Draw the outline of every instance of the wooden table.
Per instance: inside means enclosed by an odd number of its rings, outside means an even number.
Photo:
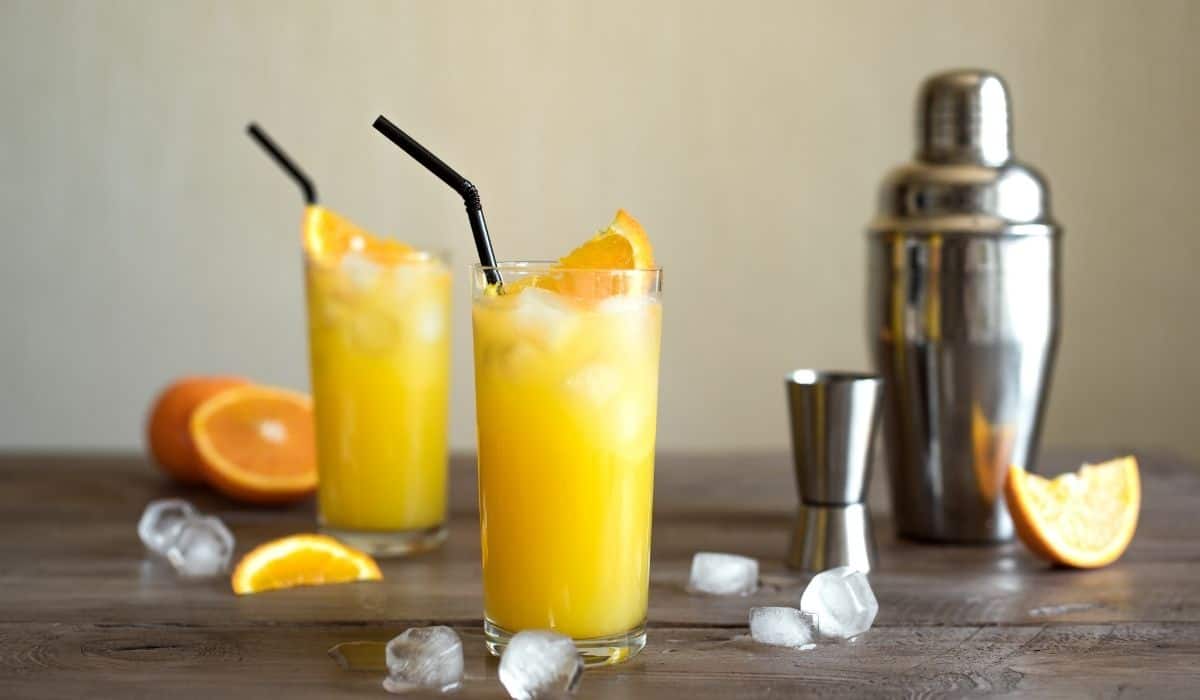
[[[586,672],[579,697],[769,698],[812,694],[895,695],[1027,692],[1056,695],[1200,697],[1200,472],[1173,459],[1141,454],[1144,502],[1139,532],[1124,559],[1106,569],[1084,572],[1050,569],[1017,545],[975,548],[920,545],[896,540],[882,500],[874,497],[881,561],[871,580],[882,607],[874,628],[855,643],[823,646],[804,652],[755,645],[744,639],[751,605],[796,604],[806,578],[789,573],[781,564],[796,496],[786,454],[715,456],[663,455],[658,466],[648,647],[627,665]],[[448,624],[460,631],[466,644],[468,682],[458,697],[504,697],[482,643],[479,556],[472,461],[453,461],[451,536],[442,550],[409,560],[382,562],[386,581],[234,597],[226,580],[184,584],[145,557],[134,526],[144,504],[156,497],[179,494],[220,515],[237,535],[239,553],[270,538],[313,528],[311,505],[271,511],[236,506],[203,490],[172,486],[138,456],[0,456],[0,697],[295,697],[349,695],[384,697],[379,672],[341,670],[325,653],[331,645],[350,640],[386,640],[411,625]],[[748,598],[695,597],[682,592],[691,556],[698,549],[743,553],[761,559],[764,589]],[[1075,467],[1087,455],[1057,453],[1045,457],[1049,473]]]

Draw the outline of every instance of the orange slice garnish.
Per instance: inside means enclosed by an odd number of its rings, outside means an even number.
[[[624,210],[619,208],[610,226],[560,260],[559,266],[568,269],[653,269],[655,265],[653,250],[647,235],[638,221]]]
[[[1134,457],[1126,457],[1095,465],[1084,465],[1080,470],[1051,479],[1032,474],[1017,466],[1009,467],[1004,494],[1018,534],[1033,553],[1054,563],[1080,568],[1094,568],[1107,565],[1119,558],[1127,548],[1136,530],[1141,498],[1138,466]]]
[[[635,278],[625,279],[611,275],[610,270],[647,270],[655,268],[654,253],[648,237],[639,222],[624,210],[620,208],[609,226],[561,259],[548,274],[529,276],[504,285],[504,293],[515,294],[528,287],[536,287],[581,299],[598,299],[617,294],[640,291],[634,288]]]
[[[317,486],[314,425],[311,399],[306,395],[282,389],[253,385],[227,389],[205,401],[193,411],[189,427],[207,482],[233,499],[258,503],[277,503],[294,501],[310,495]]]
[[[401,242],[373,235],[340,215],[324,207],[314,205],[306,208],[303,233],[305,249],[311,258],[326,263],[334,263],[349,252],[358,252],[374,262],[383,265],[394,265],[414,255],[416,250]]]
[[[347,546],[329,536],[314,534],[298,534],[271,541],[252,550],[241,559],[231,577],[231,583],[234,593],[241,595],[286,588],[382,579],[382,574],[375,560],[367,554]]]

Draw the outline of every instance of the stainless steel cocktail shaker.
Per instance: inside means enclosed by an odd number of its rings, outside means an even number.
[[[933,75],[921,87],[917,103],[918,145],[914,161],[894,169],[884,180],[869,234],[869,332],[878,372],[885,378],[884,423],[893,510],[900,536],[948,542],[992,542],[1010,539],[1014,530],[1003,501],[1003,483],[1009,463],[1033,469],[1059,332],[1060,229],[1050,215],[1048,187],[1041,174],[1013,159],[1008,94],[1002,78],[988,71],[965,70]]]

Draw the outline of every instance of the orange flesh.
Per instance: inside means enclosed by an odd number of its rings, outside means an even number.
[[[230,405],[208,417],[206,426],[212,445],[219,454],[245,470],[267,475],[292,475],[312,471],[312,448],[314,433],[311,412],[293,403],[281,402],[274,398],[256,397]]]
[[[365,553],[347,546],[328,536],[312,534],[300,534],[279,539],[260,545],[242,558],[231,577],[233,591],[240,595],[292,587],[330,584],[364,580],[380,580],[382,575],[375,561]]]
[[[1010,468],[1005,487],[1006,499],[1018,534],[1033,553],[1054,563],[1080,568],[1094,568],[1112,563],[1122,555],[1130,543],[1135,532],[1140,508],[1140,479],[1136,460],[1128,457],[1096,465],[1085,465],[1078,471],[1050,479],[1027,473],[1015,465]]]

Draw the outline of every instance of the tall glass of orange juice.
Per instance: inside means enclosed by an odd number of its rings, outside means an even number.
[[[310,354],[319,476],[318,499],[320,528],[352,545],[376,555],[397,555],[434,548],[445,539],[447,487],[447,420],[450,350],[449,325],[451,276],[444,259],[397,242],[373,236],[321,206],[308,208],[305,230],[306,283]]]
[[[570,269],[559,263],[502,263],[495,268],[504,283],[490,286],[482,266],[473,267],[473,323],[478,439],[478,475],[486,640],[491,652],[500,653],[513,633],[528,629],[551,629],[572,637],[587,663],[618,663],[637,653],[645,645],[661,319],[660,269]]]

